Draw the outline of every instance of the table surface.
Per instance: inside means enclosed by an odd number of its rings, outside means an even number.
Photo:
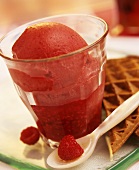
[[[39,141],[38,145],[33,146],[29,148],[20,142],[18,138],[21,130],[25,127],[29,125],[34,125],[34,121],[28,111],[20,100],[15,90],[4,61],[0,57],[0,114],[1,117],[0,122],[0,131],[5,132],[6,130],[6,135],[0,132],[0,152],[5,154],[14,156],[24,161],[28,161],[35,164],[40,166],[45,167],[45,163],[42,157],[42,153],[40,153],[40,147],[42,151],[42,141]],[[108,35],[107,40],[106,49],[107,47],[107,55],[108,59],[113,58],[123,57],[126,55],[139,55],[139,37],[112,37]],[[96,165],[96,169],[104,169],[100,167],[105,167],[109,164],[110,166],[109,159],[109,155],[107,147],[102,146],[102,143],[105,143],[104,138],[101,138],[95,150],[94,156],[92,157],[82,165],[75,168],[70,168],[70,170],[82,170],[84,169],[88,170],[92,170],[92,166]],[[115,156],[115,160],[118,160],[119,157],[123,156],[133,150],[135,147],[131,145],[130,147],[125,145]],[[6,170],[10,170],[11,168],[4,164],[0,164],[0,169]],[[50,151],[47,147],[49,153]],[[7,124],[4,122],[8,122]],[[132,169],[134,168],[129,168]]]

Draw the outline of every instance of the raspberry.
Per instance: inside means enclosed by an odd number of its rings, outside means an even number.
[[[61,141],[58,149],[58,153],[59,157],[63,160],[67,160],[66,161],[75,159],[79,157],[83,154],[84,151],[81,147],[76,141],[72,135],[66,135],[68,136],[64,136]]]
[[[29,145],[33,145],[34,144],[39,140],[40,134],[37,128],[31,126],[29,127],[28,127],[21,132],[20,140],[24,143]]]

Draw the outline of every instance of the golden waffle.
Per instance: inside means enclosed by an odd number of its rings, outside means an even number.
[[[128,57],[117,59],[111,59],[107,61],[106,70],[106,81],[104,95],[103,104],[106,111],[106,115],[108,116],[115,109],[124,101],[139,90],[139,57],[135,56],[128,56]],[[138,134],[139,136],[139,106],[132,114],[119,124],[109,131],[110,144],[112,149],[112,152],[115,153],[123,145],[133,132],[135,132],[137,136]]]
[[[135,134],[139,137],[139,127],[135,130]]]

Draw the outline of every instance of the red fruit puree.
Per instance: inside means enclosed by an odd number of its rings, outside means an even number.
[[[100,62],[99,58],[94,58],[86,52],[77,54],[70,57],[54,60],[50,62],[40,61],[42,62],[33,62],[17,63],[16,69],[10,68],[9,70],[14,81],[18,88],[22,100],[30,105],[37,117],[36,122],[41,133],[48,139],[59,141],[66,135],[73,135],[76,139],[91,132],[100,124],[101,118],[101,106],[104,87],[104,81],[99,83],[101,77],[105,76],[103,70],[100,75]],[[68,53],[81,48],[87,45],[85,41],[73,30],[61,24],[48,24],[44,24],[32,27],[26,30],[16,42],[13,47],[14,58],[23,59],[49,58],[54,56]]]
[[[96,98],[98,92],[101,95],[103,88],[101,85],[100,87],[93,92],[87,99],[71,102],[63,105],[57,106],[44,106],[32,105],[32,107],[38,118],[39,119],[38,126],[42,132],[42,133],[46,138],[51,139],[55,141],[59,141],[61,140],[63,136],[70,134],[77,138],[81,137],[92,132],[100,123],[101,119],[101,106],[102,98]]]

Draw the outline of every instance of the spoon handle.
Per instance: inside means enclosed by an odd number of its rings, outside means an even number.
[[[94,133],[97,133],[95,134],[101,136],[105,133],[121,122],[133,112],[139,105],[139,91],[133,95],[125,101],[110,114],[98,127],[98,128],[95,129]]]

